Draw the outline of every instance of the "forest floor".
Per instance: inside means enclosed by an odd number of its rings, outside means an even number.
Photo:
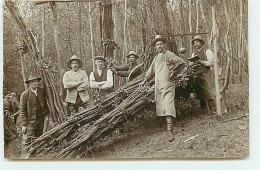
[[[216,115],[208,114],[203,113],[201,110],[197,109],[178,117],[174,121],[174,130],[176,134],[176,139],[172,142],[168,142],[167,138],[165,118],[156,116],[153,111],[149,111],[141,118],[136,118],[124,124],[123,128],[114,132],[109,136],[102,139],[97,143],[95,148],[90,151],[85,155],[89,158],[101,159],[112,158],[182,158],[244,158],[249,156],[249,89],[248,84],[235,84],[230,86],[227,92],[227,100],[229,112],[223,119],[219,120]],[[21,149],[21,137],[17,137],[5,147],[5,157],[7,158],[16,159],[20,157]],[[240,118],[224,122],[224,120],[228,120],[238,116],[243,116]]]

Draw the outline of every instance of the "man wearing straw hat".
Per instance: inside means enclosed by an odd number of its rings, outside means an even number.
[[[102,56],[97,56],[95,57],[95,61],[96,69],[92,72],[90,74],[90,88],[94,89],[93,90],[94,99],[98,99],[97,95],[103,95],[103,94],[111,92],[113,89],[113,75],[111,70],[106,68],[106,59]]]
[[[67,114],[69,115],[74,112],[78,112],[79,106],[83,106],[81,107],[86,108],[91,105],[90,104],[90,99],[88,91],[89,85],[88,77],[85,71],[81,70],[82,64],[83,64],[81,60],[75,55],[73,55],[69,61],[67,63],[67,67],[71,69],[71,70],[64,73],[63,80],[64,87],[67,91],[66,99],[67,105]]]
[[[200,104],[201,108],[206,109],[208,109],[212,111],[215,111],[215,104],[214,97],[215,99],[214,88],[214,83],[213,76],[211,68],[212,67],[214,66],[214,59],[213,52],[209,49],[205,48],[204,43],[205,45],[205,42],[202,38],[202,37],[198,35],[193,38],[192,42],[191,42],[195,49],[194,54],[193,52],[192,57],[198,56],[199,60],[195,62],[192,66],[196,67],[197,71],[199,72],[196,78],[195,83],[196,94],[198,99],[200,100]]]
[[[185,62],[179,57],[172,52],[166,50],[166,39],[160,35],[156,35],[154,41],[153,39],[152,45],[157,49],[158,53],[155,57],[153,61],[146,74],[145,80],[141,84],[142,86],[146,82],[155,77],[155,90],[156,106],[156,110],[157,116],[161,116],[166,117],[168,136],[169,143],[175,139],[175,133],[173,133],[173,117],[176,117],[175,105],[174,101],[175,93],[175,85],[174,78],[183,70],[185,66]]]
[[[20,110],[21,124],[23,137],[22,140],[22,157],[29,150],[28,146],[31,144],[34,139],[42,135],[47,129],[47,120],[49,113],[49,111],[47,103],[47,95],[45,91],[45,89],[39,87],[39,81],[42,79],[36,75],[31,74],[28,79],[24,82],[29,85],[29,88],[21,94],[20,103]]]
[[[128,81],[130,81],[134,79],[138,76],[144,72],[141,64],[138,65],[137,61],[139,58],[139,57],[136,53],[136,52],[132,50],[133,51],[129,51],[128,55],[126,56],[128,59],[128,64],[124,66],[112,66],[111,69],[114,73],[122,77],[127,77]]]

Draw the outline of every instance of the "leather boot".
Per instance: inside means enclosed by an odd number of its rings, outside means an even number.
[[[175,134],[173,132],[173,120],[172,122],[173,118],[172,116],[168,116],[166,117],[167,125],[168,137],[167,137],[169,142],[172,142],[175,138]]]

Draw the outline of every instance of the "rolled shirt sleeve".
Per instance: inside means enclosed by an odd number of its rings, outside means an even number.
[[[113,87],[113,74],[111,70],[109,68],[107,71],[107,78],[106,83],[101,86],[101,89],[109,89]]]
[[[214,57],[213,52],[209,49],[207,49],[206,52],[207,61],[202,61],[204,66],[213,66],[214,64]]]
[[[96,82],[95,79],[94,74],[92,71],[90,74],[90,88],[98,88],[98,86],[100,82]]]

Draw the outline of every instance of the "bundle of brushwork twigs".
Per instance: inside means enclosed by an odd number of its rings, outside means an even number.
[[[121,87],[115,91],[105,96],[103,100],[102,100],[97,104],[81,112],[76,114],[72,117],[49,131],[45,133],[38,138],[29,146],[30,150],[27,153],[25,157],[28,158],[32,158],[39,157],[51,151],[58,150],[71,144],[73,139],[78,135],[80,128],[84,128],[88,126],[97,120],[103,117],[107,113],[112,111],[117,105],[121,105],[122,101],[134,92],[138,88],[139,84],[144,78],[144,74],[136,78],[136,79]]]
[[[81,157],[89,147],[94,146],[94,143],[98,141],[101,137],[105,137],[119,126],[126,122],[128,118],[140,111],[150,103],[148,102],[154,102],[154,87],[150,87],[152,81],[150,81],[150,85],[146,85],[141,87],[139,85],[144,79],[144,74],[127,84],[106,96],[100,103],[92,107],[77,114],[72,118],[68,120],[44,134],[37,139],[30,145],[30,149],[26,157],[35,158],[41,156],[41,155],[60,148],[58,154],[54,155],[53,158],[70,158]],[[174,80],[178,83],[183,80],[186,80],[190,73],[188,68]]]

